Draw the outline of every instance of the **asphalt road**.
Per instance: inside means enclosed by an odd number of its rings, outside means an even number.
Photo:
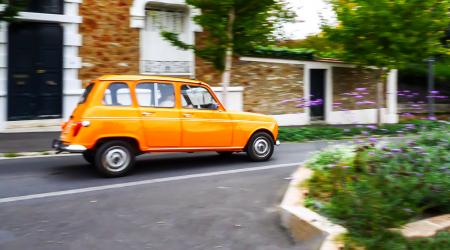
[[[288,184],[290,175],[311,153],[329,145],[324,142],[299,144],[286,144],[278,147],[271,161],[260,163],[249,162],[243,154],[237,154],[227,158],[222,158],[213,153],[183,154],[158,154],[139,157],[135,171],[128,177],[112,179],[102,178],[79,156],[66,156],[47,158],[13,159],[0,161],[0,249],[121,249],[184,249],[296,249],[285,232],[280,228],[277,207]]]

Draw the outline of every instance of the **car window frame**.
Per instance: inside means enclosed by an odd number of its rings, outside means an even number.
[[[207,87],[199,84],[183,83],[181,85],[180,83],[179,91],[180,105],[181,109],[193,110],[210,111],[221,111],[221,102],[218,100],[216,95]],[[208,93],[212,96],[213,99],[216,103],[217,107],[216,109],[198,108],[192,107],[194,108],[184,107],[183,104],[183,100],[182,91],[183,86],[189,86],[200,87],[206,89]]]
[[[136,106],[139,108],[146,108],[165,109],[174,109],[178,108],[177,103],[177,95],[175,83],[171,82],[150,81],[149,81],[140,81],[136,83],[134,87],[134,97],[136,101]],[[174,103],[172,107],[161,107],[154,105],[156,106],[141,106],[138,99],[137,92],[137,91],[139,84],[167,84],[172,86],[172,88],[174,96]]]
[[[86,87],[77,104],[79,105],[84,104],[86,103],[89,98],[89,97],[93,95],[93,90],[95,86],[95,82],[90,82]]]
[[[128,108],[133,107],[135,106],[133,98],[133,93],[132,89],[127,81],[111,81],[107,83],[101,95],[100,104],[103,106],[107,107],[124,108]],[[114,104],[109,105],[105,104],[104,100],[106,93],[106,92],[112,84],[124,84],[128,87],[129,91],[130,104],[128,105],[112,105]],[[116,92],[116,96],[117,98],[117,94]]]

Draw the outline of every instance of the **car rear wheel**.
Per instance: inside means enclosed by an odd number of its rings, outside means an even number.
[[[270,135],[268,133],[264,132],[260,132],[253,134],[249,141],[247,147],[247,154],[249,158],[253,161],[266,161],[270,159],[274,151],[274,141]]]
[[[93,164],[95,163],[95,152],[90,150],[86,150],[88,151],[84,151],[82,154],[83,157],[88,163]]]
[[[98,149],[95,155],[95,165],[98,171],[103,175],[107,177],[117,177],[126,175],[134,167],[135,159],[135,154],[133,148],[129,143],[122,141],[110,141],[101,145]]]

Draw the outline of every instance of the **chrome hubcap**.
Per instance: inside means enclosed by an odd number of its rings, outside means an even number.
[[[114,172],[118,172],[124,170],[129,164],[130,160],[129,151],[124,148],[120,146],[116,146],[111,148],[104,153],[103,160],[103,165],[110,171]]]
[[[259,138],[254,142],[253,146],[256,153],[257,154],[262,157],[264,157],[269,154],[270,150],[270,145],[266,138]]]

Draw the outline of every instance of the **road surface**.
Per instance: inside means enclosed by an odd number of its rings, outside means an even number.
[[[289,176],[311,153],[327,146],[326,142],[285,144],[277,148],[271,161],[259,163],[249,162],[243,153],[225,159],[213,153],[144,155],[138,158],[136,169],[130,176],[114,179],[102,178],[79,156],[69,156],[0,160],[0,249],[84,249],[161,249],[165,250],[180,249],[268,249],[296,249],[285,232],[280,228],[277,207],[289,182]]]

